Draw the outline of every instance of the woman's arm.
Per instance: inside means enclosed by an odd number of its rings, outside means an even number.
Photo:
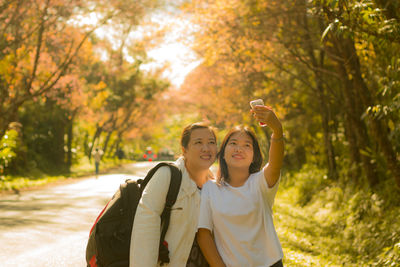
[[[157,267],[160,237],[160,225],[161,221],[160,216],[163,210],[171,176],[169,168],[165,167],[161,167],[154,175],[145,188],[141,199],[137,208],[131,237],[130,256],[130,267],[140,267],[144,266],[149,267]]]
[[[217,249],[210,230],[208,229],[203,228],[199,228],[198,231],[197,236],[197,240],[200,247],[207,261],[210,265],[210,267],[225,267],[225,265]]]
[[[258,121],[266,124],[273,132],[271,138],[269,154],[269,159],[267,167],[264,170],[264,176],[266,180],[269,187],[273,187],[279,179],[281,168],[283,164],[284,152],[284,144],[282,124],[281,123],[274,112],[270,107],[264,106],[256,106],[252,109]]]

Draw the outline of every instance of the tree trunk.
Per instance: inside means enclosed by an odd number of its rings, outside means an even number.
[[[297,2],[301,11],[298,21],[299,25],[302,25],[304,32],[304,38],[305,42],[303,44],[304,48],[310,59],[312,68],[310,68],[314,75],[314,78],[316,82],[316,88],[321,117],[324,140],[324,148],[328,169],[328,177],[333,180],[337,180],[338,177],[335,156],[334,147],[332,143],[332,134],[330,124],[331,119],[332,121],[331,110],[331,106],[327,97],[323,81],[325,74],[318,70],[324,69],[324,64],[325,54],[322,48],[316,48],[310,34],[311,31],[309,27],[307,12],[307,5],[305,0]],[[315,50],[319,52],[316,56]],[[324,29],[319,29],[322,33]]]
[[[102,155],[105,155],[107,151],[109,141],[112,134],[112,131],[110,131],[109,133],[108,131],[103,147],[103,152],[104,154]]]
[[[72,165],[72,151],[73,133],[73,124],[75,116],[77,112],[77,110],[74,110],[69,120],[68,119],[67,130],[67,149],[66,168],[69,173]]]
[[[383,118],[381,119],[367,114],[368,124],[371,130],[372,135],[374,138],[388,165],[390,171],[395,180],[396,184],[400,187],[400,163],[396,157],[396,153],[393,148],[394,147],[389,138],[389,134],[387,122]],[[365,109],[374,105],[373,97],[362,76],[360,62],[356,52],[353,40],[348,39],[342,44],[346,44],[345,48],[347,60],[348,68],[351,72],[353,84],[353,87],[357,89],[361,100]]]
[[[68,121],[67,130],[67,151],[66,164],[66,168],[69,173],[72,163],[72,148],[73,130],[73,119],[72,119]]]
[[[332,143],[332,136],[330,124],[331,119],[331,115],[329,102],[326,97],[323,86],[319,78],[316,78],[317,82],[318,96],[318,100],[321,112],[322,124],[323,133],[324,137],[324,147],[328,168],[328,177],[333,180],[337,180],[338,178],[336,163],[335,156],[334,147]]]
[[[116,148],[118,140],[115,140],[110,147],[108,155],[108,157],[112,157],[111,153],[113,152],[111,151],[116,151],[115,146]]]
[[[91,158],[91,155],[96,141],[100,136],[103,130],[99,125],[97,125],[95,134],[94,135],[92,139],[92,141],[89,148],[88,155],[87,155],[90,161]]]
[[[53,130],[54,137],[54,141],[52,149],[53,151],[52,155],[55,157],[51,159],[57,169],[62,171],[63,173],[65,170],[66,165],[65,162],[65,153],[64,149],[65,143],[64,137],[65,133],[65,120],[58,119],[55,123]]]
[[[362,96],[360,96],[359,88],[356,87],[353,81],[354,79],[352,75],[353,70],[353,66],[348,63],[357,55],[353,54],[349,55],[346,53],[348,44],[344,38],[332,36],[330,39],[334,45],[333,49],[326,47],[327,50],[331,50],[334,56],[331,58],[337,63],[336,66],[339,74],[343,83],[343,88],[342,90],[344,98],[345,110],[349,120],[349,130],[354,132],[354,135],[356,139],[357,148],[361,151],[367,151],[371,149],[369,137],[365,123],[363,122],[361,118],[365,109],[363,104],[361,101]],[[370,156],[365,153],[359,153],[362,161],[362,166],[371,187],[375,186],[379,182],[375,164],[371,160]]]
[[[120,145],[122,141],[122,136],[123,132],[119,132],[117,136],[116,141],[114,142],[112,150],[110,150],[110,152],[111,154],[113,150],[115,154],[120,148]]]
[[[352,131],[352,124],[351,120],[348,115],[345,111],[343,115],[344,116],[343,120],[345,132],[344,133],[347,140],[349,144],[349,150],[351,162],[349,173],[351,177],[355,182],[355,183],[359,183],[361,175],[361,157],[359,149],[357,143],[357,139],[353,129]]]
[[[89,138],[89,134],[86,130],[85,133],[83,142],[83,146],[85,155],[89,155],[89,146],[88,142]]]

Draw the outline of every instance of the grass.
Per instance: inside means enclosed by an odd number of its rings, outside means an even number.
[[[274,223],[284,251],[284,262],[285,266],[361,266],[351,262],[352,256],[345,253],[342,246],[343,240],[341,232],[337,229],[325,225],[320,221],[323,216],[313,213],[305,207],[301,207],[294,202],[291,190],[278,192],[274,206]]]
[[[321,183],[317,181],[312,184],[312,173],[306,176],[310,179],[303,183],[302,178],[303,174],[298,173],[294,176],[296,183],[282,183],[275,200],[274,209],[274,222],[284,253],[284,266],[291,266],[400,266],[400,224],[399,217],[400,211],[399,190],[393,187],[393,183],[389,180],[386,186],[383,182],[381,188],[377,188],[373,191],[369,189],[345,187],[332,183]]]
[[[38,170],[33,170],[28,174],[24,176],[13,176],[9,175],[5,176],[0,176],[0,192],[7,193],[12,192],[17,193],[21,190],[40,187],[49,184],[73,178],[83,177],[91,175],[95,175],[94,163],[89,161],[86,157],[80,161],[80,163],[72,166],[70,173],[61,174],[55,175],[49,175],[42,172]],[[103,173],[112,168],[118,167],[122,164],[127,163],[132,161],[125,160],[109,159],[104,159],[100,165],[100,173]]]

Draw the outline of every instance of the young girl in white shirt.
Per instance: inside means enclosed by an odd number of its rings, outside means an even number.
[[[198,242],[203,253],[211,267],[217,266],[240,267],[244,266],[257,267],[283,266],[282,262],[283,254],[279,240],[273,224],[272,209],[274,198],[278,188],[278,182],[283,161],[284,147],[282,126],[279,120],[271,108],[264,106],[255,106],[252,111],[256,119],[267,126],[273,131],[269,153],[269,160],[267,165],[261,169],[263,160],[258,141],[255,135],[249,128],[241,126],[234,127],[225,137],[218,154],[219,170],[216,181],[209,181],[203,186],[201,199],[198,236]]]

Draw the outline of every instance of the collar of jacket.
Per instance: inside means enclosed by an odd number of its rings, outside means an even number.
[[[189,174],[186,169],[184,159],[185,158],[181,157],[176,160],[175,165],[181,170],[182,174],[182,180],[181,187],[183,194],[179,194],[177,199],[180,199],[186,196],[187,195],[191,195],[198,192],[198,189],[196,183],[190,178]]]

